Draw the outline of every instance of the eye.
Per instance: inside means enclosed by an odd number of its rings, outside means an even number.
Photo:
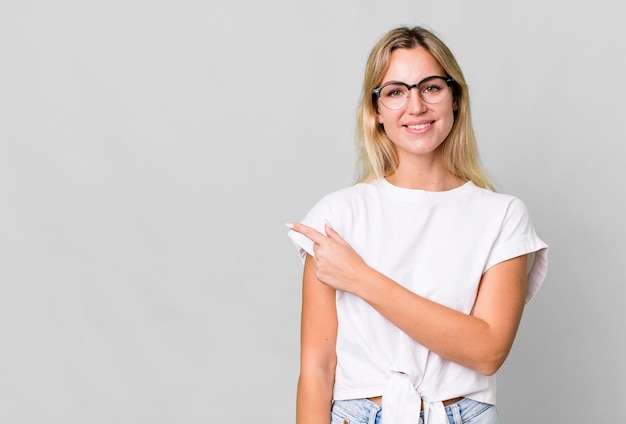
[[[387,97],[395,97],[402,96],[404,93],[399,89],[393,89],[386,93]]]
[[[434,94],[439,92],[442,88],[440,85],[436,84],[430,84],[424,87],[423,86],[422,92],[426,94]]]
[[[406,87],[402,85],[398,84],[392,84],[385,87],[384,88],[381,93],[382,97],[391,99],[396,98],[406,97],[408,95]]]

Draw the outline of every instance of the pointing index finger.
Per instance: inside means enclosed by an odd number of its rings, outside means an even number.
[[[305,236],[315,243],[315,244],[319,244],[323,242],[327,237],[315,229],[306,225],[297,222],[295,223],[290,223],[286,224],[288,228]]]

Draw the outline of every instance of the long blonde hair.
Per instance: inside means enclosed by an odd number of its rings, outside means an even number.
[[[376,43],[370,54],[366,65],[361,96],[357,111],[357,126],[356,130],[358,154],[359,181],[363,182],[393,174],[397,169],[398,161],[393,144],[380,124],[376,120],[377,102],[371,91],[379,86],[388,68],[391,54],[395,49],[422,47],[428,51],[442,67],[448,76],[454,79],[453,88],[454,101],[457,105],[453,127],[442,146],[445,166],[455,175],[480,187],[487,188],[496,191],[480,165],[478,150],[471,119],[468,88],[462,72],[455,58],[447,46],[431,32],[421,27],[399,27],[389,31]]]

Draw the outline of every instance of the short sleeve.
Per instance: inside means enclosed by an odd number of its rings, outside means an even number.
[[[301,222],[301,223],[311,227],[325,235],[324,224],[327,222],[332,222],[330,214],[330,208],[326,196],[316,204],[309,212]],[[307,253],[313,256],[314,254],[313,247],[314,243],[307,237],[292,230],[287,233],[295,244],[302,261],[304,263]]]
[[[508,207],[498,236],[493,246],[485,267],[485,271],[498,263],[523,255],[528,254],[528,286],[526,298],[526,303],[530,301],[538,291],[543,283],[547,272],[547,258],[548,246],[537,235],[531,222],[527,208],[521,200],[513,198]]]

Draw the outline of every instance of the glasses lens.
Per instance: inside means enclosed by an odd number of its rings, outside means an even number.
[[[406,105],[409,95],[409,91],[405,85],[401,84],[390,84],[383,87],[380,92],[380,100],[384,106],[390,109],[400,109]]]
[[[448,85],[446,80],[440,77],[432,77],[421,82],[418,88],[419,93],[424,102],[431,104],[439,103],[445,99],[448,95],[450,91],[450,87]]]
[[[450,95],[451,88],[448,84],[448,80],[439,76],[433,76],[425,79],[416,87],[420,97],[424,103],[436,104],[446,99]],[[378,93],[380,100],[385,107],[389,109],[401,109],[406,105],[411,94],[410,91],[414,86],[408,86],[403,83],[390,83],[383,86]]]

